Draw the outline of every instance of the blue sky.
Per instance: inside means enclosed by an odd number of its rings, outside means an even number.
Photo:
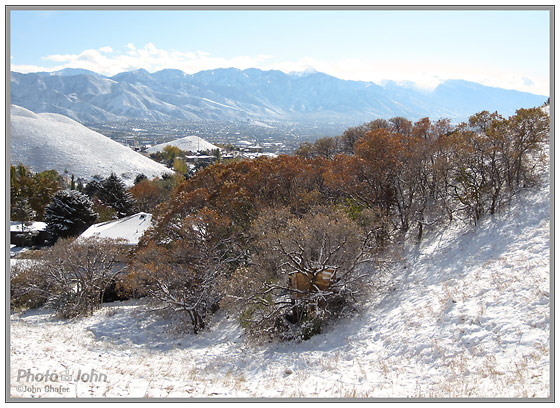
[[[334,11],[90,11],[41,11],[24,10],[11,12],[11,69],[21,72],[48,71],[69,67],[90,69],[106,75],[141,68],[152,72],[165,68],[177,68],[189,73],[221,67],[279,69],[285,72],[315,69],[341,78],[379,82],[384,80],[411,81],[425,87],[432,87],[446,79],[466,79],[490,85],[548,95],[549,79],[549,17],[547,11]]]

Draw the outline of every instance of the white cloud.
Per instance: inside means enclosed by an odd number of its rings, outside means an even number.
[[[191,74],[202,70],[231,67],[240,69],[255,68],[266,70],[274,69],[286,72],[301,72],[311,68],[343,79],[367,81],[379,83],[385,80],[410,81],[422,88],[431,89],[446,79],[461,79],[480,83],[491,86],[543,94],[548,94],[548,78],[540,78],[530,73],[516,72],[512,69],[509,73],[504,73],[500,67],[493,67],[490,63],[482,67],[456,63],[444,59],[428,62],[416,61],[412,64],[409,60],[364,59],[358,58],[338,60],[330,59],[303,58],[296,60],[283,60],[276,56],[265,54],[254,56],[239,56],[232,58],[217,57],[201,50],[191,51],[166,50],[157,48],[153,43],[148,43],[142,48],[137,48],[133,43],[128,43],[124,52],[118,52],[108,46],[95,50],[85,50],[78,54],[61,54],[45,56],[45,60],[59,63],[56,67],[42,67],[27,65],[15,65],[11,68],[20,72],[52,71],[65,68],[84,68],[109,76],[125,71],[142,68],[152,72],[167,68],[178,69]]]
[[[62,67],[45,67],[34,65],[15,65],[11,64],[11,68],[10,66],[11,71],[20,72],[20,73],[41,72],[51,72],[56,71],[60,69],[62,69]]]

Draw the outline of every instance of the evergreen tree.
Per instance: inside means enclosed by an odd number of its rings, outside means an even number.
[[[112,173],[109,177],[101,181],[97,196],[103,203],[115,209],[119,218],[125,217],[134,213],[136,203],[132,195],[127,190],[122,180]]]
[[[94,176],[93,180],[92,180],[85,185],[83,193],[85,194],[92,199],[96,197],[98,193],[101,188],[101,184],[102,178],[98,176]]]
[[[86,196],[75,190],[61,190],[55,194],[52,202],[45,208],[45,221],[47,225],[46,229],[54,243],[58,238],[64,238],[79,235],[95,222],[97,215],[92,209],[93,205],[91,200]]]
[[[134,181],[134,185],[136,185],[142,181],[143,180],[147,179],[147,177],[146,175],[142,173],[137,175]]]
[[[85,187],[81,178],[78,178],[77,185],[76,184],[76,189],[81,192],[83,192]]]
[[[18,198],[12,203],[11,208],[11,220],[18,221],[22,221],[22,232],[25,232],[24,226],[29,225],[31,220],[35,217],[35,212],[32,208],[29,202],[26,198]]]
[[[17,220],[13,212],[16,207],[20,206],[23,199],[27,200],[32,182],[32,174],[26,167],[21,164],[14,166],[10,166],[10,192],[11,214],[11,220]]]

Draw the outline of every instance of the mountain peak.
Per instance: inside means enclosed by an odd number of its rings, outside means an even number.
[[[315,68],[311,66],[307,66],[301,71],[293,71],[288,74],[289,75],[299,77],[303,77],[311,75],[321,73],[315,69]]]

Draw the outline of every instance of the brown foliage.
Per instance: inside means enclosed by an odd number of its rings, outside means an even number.
[[[159,184],[152,180],[144,179],[129,189],[130,192],[136,201],[138,211],[152,213],[156,206],[163,202],[167,197],[167,192]]]

